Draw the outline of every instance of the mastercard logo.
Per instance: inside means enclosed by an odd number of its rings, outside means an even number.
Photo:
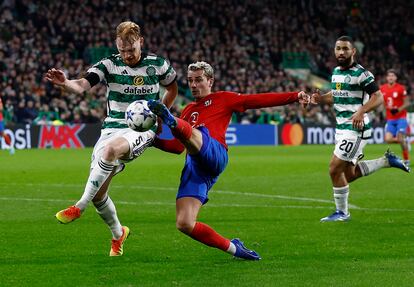
[[[299,124],[284,124],[282,128],[281,135],[281,139],[283,144],[286,145],[298,145],[302,144],[304,138],[304,134],[302,126]]]

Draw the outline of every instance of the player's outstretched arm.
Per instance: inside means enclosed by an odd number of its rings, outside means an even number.
[[[298,102],[303,106],[301,107],[306,108],[310,103],[310,95],[306,94],[304,91],[300,91],[298,94]]]
[[[52,68],[46,73],[45,78],[47,80],[55,85],[59,86],[70,92],[77,93],[75,94],[80,94],[87,90],[91,88],[89,81],[84,78],[79,79],[75,80],[70,80],[66,78],[66,76],[62,70],[57,70],[59,69]]]
[[[176,81],[165,87],[166,91],[166,93],[163,98],[162,101],[162,103],[166,105],[169,109],[172,106],[178,94],[178,86]]]
[[[255,109],[269,107],[280,106],[285,105],[299,101],[299,92],[284,92],[282,93],[271,93],[249,94],[243,94],[233,98],[232,106],[239,111],[243,111],[249,109]]]
[[[333,105],[333,100],[332,93],[331,91],[325,94],[321,94],[319,89],[318,89],[311,95],[310,99],[310,103],[313,104],[326,104]]]

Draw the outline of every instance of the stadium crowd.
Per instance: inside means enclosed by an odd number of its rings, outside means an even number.
[[[208,0],[204,1],[184,0],[166,1],[132,0],[112,1],[108,0],[60,1],[4,0],[0,5],[0,95],[5,106],[5,118],[10,123],[26,123],[43,124],[52,122],[95,123],[104,118],[106,111],[105,84],[99,85],[84,95],[66,94],[46,82],[43,78],[46,71],[52,67],[63,69],[70,78],[78,78],[91,65],[102,57],[116,51],[113,34],[117,24],[128,19],[140,23],[145,38],[144,49],[168,58],[177,71],[180,97],[174,107],[175,113],[179,112],[190,96],[185,78],[187,65],[197,60],[206,60],[216,68],[215,89],[252,93],[272,91],[313,90],[307,82],[289,75],[283,67],[283,53],[288,52],[306,52],[309,56],[309,65],[313,73],[327,79],[331,70],[336,64],[332,51],[335,39],[342,34],[348,34],[355,38],[361,64],[374,73],[381,83],[387,69],[393,68],[400,72],[399,80],[407,86],[409,93],[414,87],[414,66],[414,24],[409,15],[414,5],[412,1],[395,0],[390,8],[387,1],[379,0],[373,5],[371,1],[361,0],[334,2],[327,0],[276,1],[266,0],[247,1],[227,0]],[[335,123],[331,108],[322,106],[303,111],[297,104],[284,107],[271,108],[239,114],[233,118],[234,122],[255,123],[306,122],[328,124]],[[381,113],[377,113],[377,123],[383,120]]]

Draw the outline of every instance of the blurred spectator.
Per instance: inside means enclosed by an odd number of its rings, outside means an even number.
[[[32,123],[33,120],[37,117],[38,113],[38,109],[35,108],[34,103],[32,100],[29,100],[26,104],[26,106],[24,110],[24,113],[26,120],[27,123]]]
[[[50,125],[56,120],[60,121],[59,115],[57,111],[52,111],[50,110],[48,105],[44,103],[39,111],[38,116],[34,119],[33,123],[39,125]]]

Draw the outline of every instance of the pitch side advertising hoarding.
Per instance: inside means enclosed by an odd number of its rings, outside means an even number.
[[[312,144],[334,144],[335,128],[331,126],[304,125],[300,124],[268,125],[250,124],[252,125],[231,124],[226,133],[226,140],[229,145],[289,145]],[[51,126],[42,126],[18,125],[5,130],[6,134],[10,135],[13,144],[16,149],[45,148],[74,148],[93,147],[100,135],[101,124],[72,124],[74,125]],[[383,143],[385,132],[382,126],[373,127],[373,136],[369,143]],[[160,137],[165,138],[172,138],[172,134],[168,127],[164,126],[163,130]],[[7,147],[2,137],[0,144],[2,149]],[[414,130],[414,124],[410,124],[412,134]],[[414,136],[411,136],[411,142],[414,142]]]

